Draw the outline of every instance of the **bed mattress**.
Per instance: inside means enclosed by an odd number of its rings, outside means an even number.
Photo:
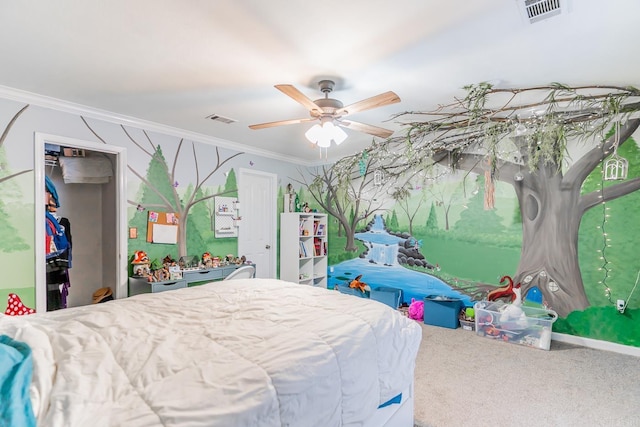
[[[146,294],[101,304],[27,316],[0,318],[0,333],[29,344],[33,357],[33,379],[29,395],[40,426],[288,426],[321,427],[358,425],[370,418],[379,406],[395,397],[412,383],[416,356],[421,338],[421,326],[381,303],[341,294],[337,292],[271,279],[239,279],[153,294]]]

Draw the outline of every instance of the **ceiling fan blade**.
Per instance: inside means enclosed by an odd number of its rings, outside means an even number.
[[[377,136],[381,138],[387,138],[394,134],[392,130],[391,130],[378,127],[358,122],[354,122],[350,120],[337,120],[338,125],[348,129],[356,130],[360,132],[368,133],[370,135]]]
[[[286,125],[295,124],[312,121],[316,121],[316,118],[302,118],[300,119],[294,119],[277,121],[258,124],[250,125],[248,127],[254,130],[267,128]]]
[[[276,88],[302,105],[310,111],[314,111],[318,113],[322,113],[322,110],[309,98],[292,85],[283,84],[281,85],[275,85],[275,89]]]
[[[399,96],[391,91],[390,91],[365,99],[346,106],[336,111],[336,115],[343,116],[359,112],[400,102]]]

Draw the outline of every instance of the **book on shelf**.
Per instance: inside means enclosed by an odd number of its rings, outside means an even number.
[[[299,243],[300,247],[300,256],[301,258],[305,258],[308,257],[306,248],[304,242],[300,241]]]
[[[326,256],[328,254],[327,247],[327,242],[325,242],[327,241],[323,242],[323,247],[324,253],[322,254]]]
[[[321,256],[322,254],[322,241],[321,239],[316,237],[315,239],[314,237],[314,256]]]
[[[316,235],[320,236],[324,235],[324,224],[319,223],[316,231]]]
[[[313,233],[314,235],[318,235],[318,231],[320,223],[320,221],[318,220],[314,220],[313,229]]]

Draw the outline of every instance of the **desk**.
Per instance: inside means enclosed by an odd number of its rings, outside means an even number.
[[[172,280],[157,282],[150,282],[144,277],[129,277],[129,296],[145,293],[153,293],[183,288],[190,286],[196,286],[205,282],[217,281],[222,280],[237,269],[247,264],[243,264],[237,265],[233,264],[209,269],[193,269],[183,270],[181,279]]]

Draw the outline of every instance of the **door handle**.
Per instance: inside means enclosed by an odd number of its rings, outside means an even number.
[[[271,246],[268,244],[264,247],[267,249],[270,249]]]

